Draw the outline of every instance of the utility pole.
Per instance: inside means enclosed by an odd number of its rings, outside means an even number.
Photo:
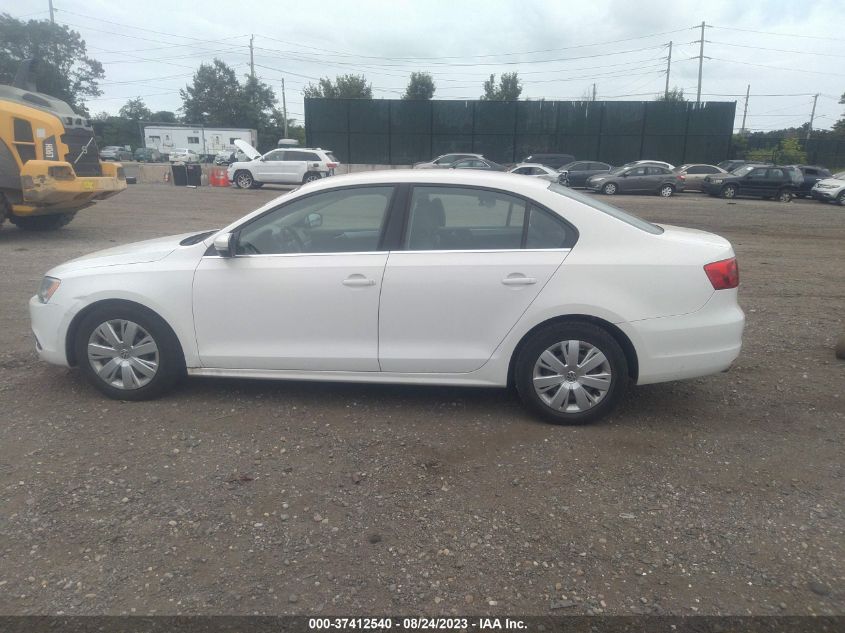
[[[53,2],[52,0],[48,0],[49,7],[50,19],[51,23],[55,24],[54,15],[54,11]]]
[[[596,101],[596,85],[594,82],[592,85],[592,101]]]
[[[665,94],[665,98],[668,102],[669,95],[669,91],[670,75],[672,55],[672,48],[674,42],[670,41],[668,47],[667,69],[666,72]]]
[[[250,74],[253,81],[255,78],[254,55],[253,52],[253,43],[254,35],[250,35],[250,40],[249,46],[250,52]]]
[[[288,119],[286,107],[285,84],[284,78],[281,79],[282,93],[283,108],[284,126],[284,138],[288,138]]]
[[[809,140],[811,136],[815,114],[817,101],[819,95],[817,92],[814,96],[812,109],[806,139]]]
[[[747,89],[744,106],[742,121],[741,129],[740,130],[740,134],[746,134],[746,122],[747,112],[750,94],[750,84],[748,84]]]
[[[699,63],[698,74],[697,95],[696,102],[697,106],[700,103],[702,79],[704,52],[705,30],[706,25],[703,20],[701,24],[700,46]]]

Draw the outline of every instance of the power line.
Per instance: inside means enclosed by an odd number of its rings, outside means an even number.
[[[741,44],[735,44],[726,42],[707,40],[708,43],[727,46],[751,49],[776,52],[781,52],[795,54],[801,54],[841,58],[845,58],[845,55],[840,55],[828,53],[824,53],[809,51],[796,50],[772,48],[768,48]]]
[[[711,60],[743,65],[759,67],[777,70],[789,71],[830,76],[845,77],[845,74],[839,73],[834,73],[827,71],[814,71],[810,70],[760,64],[714,57],[710,57]]]
[[[733,27],[727,27],[712,25],[707,25],[711,28],[743,32],[747,32],[767,35],[788,37],[826,40],[841,42],[843,38],[839,37],[816,36],[790,33],[781,33]]]

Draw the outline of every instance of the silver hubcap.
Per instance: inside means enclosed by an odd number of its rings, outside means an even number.
[[[605,193],[610,194],[615,194],[616,190],[616,186],[612,184],[610,184],[605,187]]]
[[[557,343],[543,352],[535,363],[533,374],[533,382],[536,393],[545,404],[555,410],[568,413],[578,413],[594,407],[605,397],[611,385],[612,375],[610,364],[603,352],[594,346],[583,341],[571,340]]]
[[[668,186],[667,186],[663,188],[662,187],[661,194],[663,197],[670,197],[672,194],[672,188]]]
[[[735,189],[732,187],[727,187],[724,191],[724,197],[727,198],[733,198],[735,194]]]
[[[92,368],[103,381],[116,388],[126,390],[138,389],[146,385],[155,377],[159,364],[159,353],[157,345],[151,335],[137,323],[121,319],[105,321],[93,330],[88,342],[88,359]]]
[[[238,178],[238,185],[243,188],[250,188],[252,181],[250,177],[246,175],[240,175]]]

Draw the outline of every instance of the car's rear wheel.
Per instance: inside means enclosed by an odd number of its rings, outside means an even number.
[[[662,197],[670,197],[674,194],[675,190],[674,186],[669,184],[665,184],[659,189],[658,194]]]
[[[252,187],[255,182],[250,172],[246,171],[238,171],[234,177],[234,181],[237,186],[244,189],[248,189]]]
[[[184,360],[178,340],[168,325],[154,313],[144,308],[128,305],[115,305],[96,309],[84,317],[78,328],[74,345],[75,357],[86,378],[100,391],[111,398],[122,400],[143,400],[155,398],[174,386],[184,374],[185,367]]]
[[[783,189],[778,192],[777,197],[777,201],[786,203],[791,201],[793,197],[793,193],[788,189]]]
[[[321,174],[317,172],[307,172],[303,178],[303,184],[315,181],[321,179]]]
[[[605,330],[588,322],[555,323],[539,330],[530,337],[520,349],[515,365],[515,385],[522,401],[528,409],[546,421],[556,424],[586,424],[607,415],[617,406],[627,387],[628,379],[628,365],[625,355],[618,342]]]
[[[76,214],[75,210],[74,212],[34,216],[19,216],[13,215],[9,216],[10,221],[20,229],[32,231],[45,231],[56,230],[66,225],[73,220]]]
[[[728,199],[732,199],[736,197],[737,193],[737,189],[736,185],[729,184],[722,188],[721,193],[721,197]]]
[[[607,183],[602,187],[601,191],[606,195],[615,195],[618,190],[618,186],[614,183]]]

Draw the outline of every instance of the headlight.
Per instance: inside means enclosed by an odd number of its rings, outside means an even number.
[[[41,303],[47,303],[53,295],[58,289],[61,283],[59,279],[47,276],[45,276],[42,281],[37,294],[38,298]]]

